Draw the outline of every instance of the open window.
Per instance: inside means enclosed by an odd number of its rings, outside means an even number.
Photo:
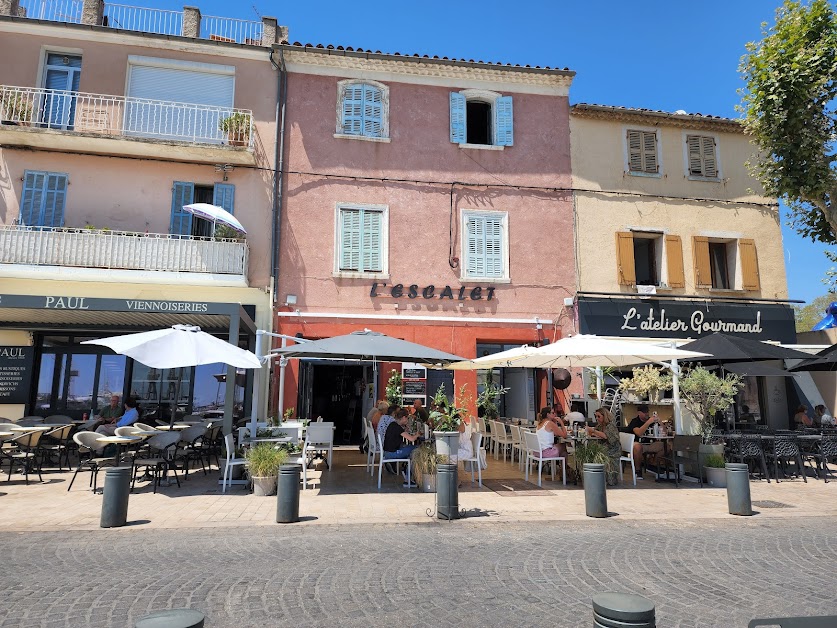
[[[617,232],[617,271],[620,285],[635,286],[647,286],[681,288],[685,285],[683,270],[681,238],[675,235],[665,235],[660,232],[630,232]]]
[[[730,239],[695,236],[693,240],[693,251],[695,270],[695,288],[722,290],[736,290],[755,291],[760,289],[760,281],[755,243],[752,239]]]
[[[498,93],[480,90],[465,90],[458,92],[450,92],[450,141],[465,147],[513,146],[513,108],[511,96],[502,96]]]

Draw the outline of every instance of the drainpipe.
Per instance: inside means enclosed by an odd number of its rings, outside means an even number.
[[[284,159],[285,119],[287,84],[287,74],[283,49],[279,47],[279,65],[275,62],[273,56],[275,51],[272,47],[269,58],[272,66],[279,72],[277,80],[277,97],[275,119],[274,156],[273,201],[271,252],[271,267],[273,287],[273,306],[275,307],[278,301],[279,263],[279,249],[281,241],[281,214],[282,210],[284,177],[283,173]]]

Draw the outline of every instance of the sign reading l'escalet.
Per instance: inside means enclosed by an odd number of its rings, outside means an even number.
[[[707,301],[680,301],[600,298],[579,296],[578,301],[579,327],[581,333],[613,336],[659,338],[697,338],[716,332],[762,340],[770,340],[792,344],[796,339],[793,311],[790,306],[777,303],[714,303]]]
[[[383,282],[373,282],[370,291],[370,298],[383,297],[416,299],[420,298],[425,300],[436,299],[442,300],[446,299],[462,301],[467,300],[485,300],[490,301],[494,299],[495,287],[491,286],[481,287],[483,286],[470,287],[462,286],[458,287],[430,285],[422,286],[415,284],[406,285],[401,282],[390,286]]]

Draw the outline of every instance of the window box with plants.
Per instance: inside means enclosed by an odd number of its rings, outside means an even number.
[[[252,114],[241,112],[237,112],[219,120],[219,129],[227,134],[228,144],[232,146],[248,146],[251,134],[252,120]]]
[[[662,392],[671,390],[673,386],[672,376],[668,373],[664,373],[662,369],[649,365],[632,369],[632,377],[628,378],[624,378],[620,380],[619,389],[627,393],[631,392],[641,398],[646,398],[649,403],[659,403]]]
[[[276,493],[278,478],[279,468],[287,459],[288,455],[286,451],[268,443],[259,443],[249,449],[245,455],[248,473],[253,483],[254,494],[258,496],[268,496]]]

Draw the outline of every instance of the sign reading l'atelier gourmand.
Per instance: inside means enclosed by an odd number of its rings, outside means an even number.
[[[417,284],[406,285],[401,283],[395,284],[388,287],[388,283],[373,282],[370,291],[370,298],[381,297],[401,298],[405,297],[411,299],[421,298],[426,300],[435,299],[446,299],[462,301],[469,300],[493,300],[496,287],[490,286],[483,287],[479,286],[469,288],[465,286],[458,287],[429,285],[421,287]]]

